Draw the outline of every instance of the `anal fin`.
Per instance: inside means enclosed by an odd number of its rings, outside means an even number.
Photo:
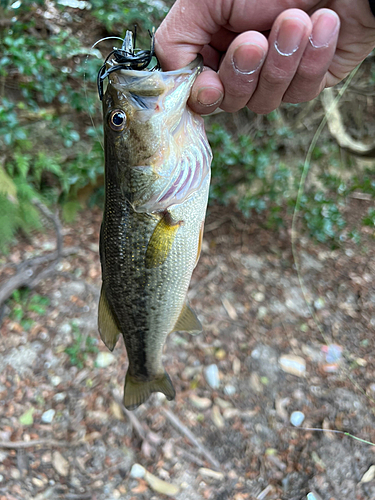
[[[166,260],[172,247],[179,228],[183,223],[183,221],[175,221],[170,213],[166,212],[158,223],[154,230],[147,247],[145,258],[145,264],[146,268],[154,268],[163,264]]]
[[[110,351],[113,351],[119,337],[120,333],[119,329],[111,311],[107,299],[105,295],[104,287],[102,286],[99,303],[98,316],[98,327],[101,338],[104,343]]]
[[[157,378],[147,381],[138,381],[128,373],[127,373],[125,381],[124,396],[124,406],[129,410],[134,410],[148,399],[152,392],[162,392],[170,402],[175,396],[175,390],[169,376],[165,371],[161,378]]]
[[[202,325],[194,312],[186,302],[183,307],[179,317],[174,327],[173,331],[185,331],[192,335],[197,335],[201,333],[203,329]]]

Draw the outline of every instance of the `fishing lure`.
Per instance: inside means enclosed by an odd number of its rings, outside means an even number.
[[[153,28],[152,32],[148,31],[151,41],[150,50],[135,49],[136,41],[136,27],[135,25],[134,36],[131,31],[127,31],[121,49],[114,49],[109,53],[100,69],[99,70],[97,78],[97,86],[100,100],[102,101],[104,96],[103,85],[104,81],[112,72],[122,70],[143,70],[149,66],[153,58],[156,58],[156,64],[147,70],[150,71],[161,70],[160,64],[156,57],[154,49],[155,43],[155,29]],[[107,69],[107,62],[113,55],[113,58],[117,64]]]

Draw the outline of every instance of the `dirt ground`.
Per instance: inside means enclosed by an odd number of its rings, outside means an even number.
[[[173,333],[167,340],[164,363],[177,391],[176,400],[170,403],[158,394],[131,414],[120,405],[127,362],[123,340],[119,342],[111,357],[97,335],[97,304],[101,278],[98,254],[98,237],[101,215],[98,209],[82,211],[76,223],[64,226],[64,246],[78,245],[79,251],[60,262],[57,275],[38,286],[26,300],[29,305],[34,294],[50,298],[46,311],[31,307],[23,324],[14,314],[14,302],[9,302],[3,312],[0,342],[0,500],[58,499],[129,500],[174,498],[178,500],[274,500],[352,500],[375,499],[375,447],[344,434],[349,433],[366,441],[375,442],[375,380],[375,268],[374,229],[362,228],[362,245],[346,244],[334,251],[300,237],[298,252],[307,298],[315,315],[314,320],[302,292],[291,252],[290,230],[268,231],[261,217],[246,221],[235,211],[211,206],[208,216],[202,255],[191,284],[189,298],[204,326],[204,333],[194,338],[185,333]],[[0,276],[3,282],[14,272],[11,265],[54,248],[53,232],[20,242],[4,260]],[[354,227],[369,207],[369,201],[351,200],[348,210]]]

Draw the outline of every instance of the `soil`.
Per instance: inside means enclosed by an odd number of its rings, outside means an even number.
[[[101,216],[99,209],[83,211],[75,223],[64,226],[64,244],[79,246],[78,253],[62,260],[57,275],[32,290],[28,303],[35,293],[50,299],[47,311],[28,311],[26,324],[15,318],[13,301],[8,301],[1,326],[0,349],[0,500],[56,499],[131,500],[168,498],[161,491],[178,500],[225,499],[342,500],[375,499],[375,419],[374,415],[375,315],[375,270],[374,229],[361,228],[362,245],[344,243],[340,249],[331,250],[300,236],[297,250],[306,298],[303,294],[291,251],[290,230],[266,230],[261,216],[246,221],[237,211],[211,206],[208,214],[202,255],[191,282],[189,298],[204,326],[204,334],[194,337],[182,332],[170,334],[166,343],[164,363],[177,391],[175,402],[168,402],[158,394],[131,414],[120,405],[127,362],[122,338],[110,358],[97,333],[97,304],[101,279],[98,252],[98,238]],[[54,235],[48,232],[20,242],[5,259],[0,276],[4,281],[13,272],[10,266],[54,247]],[[351,199],[348,208],[353,228],[367,211],[369,202]],[[210,381],[206,369],[215,364],[219,376]],[[151,474],[165,482],[157,484]]]

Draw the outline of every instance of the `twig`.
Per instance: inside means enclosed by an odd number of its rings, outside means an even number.
[[[181,433],[187,437],[192,444],[201,452],[210,463],[214,467],[218,470],[222,470],[220,464],[210,453],[195,437],[192,433],[178,418],[178,417],[165,408],[162,408],[161,410],[167,418]]]
[[[0,448],[17,449],[27,448],[37,446],[44,445],[48,445],[54,447],[69,447],[78,445],[80,443],[72,443],[64,441],[59,441],[51,439],[37,439],[39,440],[21,441],[0,441]]]
[[[129,419],[134,429],[138,435],[142,440],[146,440],[146,435],[145,431],[142,426],[142,425],[137,418],[135,414],[127,410],[123,404],[122,400],[121,400],[115,392],[116,391],[112,391],[113,398],[120,407],[125,416]]]
[[[178,455],[179,454],[180,454],[187,458],[193,463],[194,463],[200,467],[204,467],[205,465],[205,463],[200,459],[196,456],[184,449],[177,446],[174,447]]]
[[[330,132],[337,142],[340,147],[357,156],[375,158],[375,144],[373,143],[368,145],[354,139],[348,134],[345,128],[340,111],[338,106],[332,108],[335,97],[332,89],[328,88],[323,91],[321,95],[321,100],[326,113],[328,127]]]
[[[52,221],[54,225],[56,233],[56,251],[46,255],[33,258],[21,263],[17,268],[17,273],[9,278],[9,279],[0,289],[0,305],[11,296],[14,290],[24,287],[34,288],[43,280],[55,273],[56,266],[64,254],[63,243],[62,227],[57,213],[53,214],[39,199],[33,199],[32,202],[41,212],[44,215]],[[52,261],[52,264],[41,270],[36,269],[39,265]]]

